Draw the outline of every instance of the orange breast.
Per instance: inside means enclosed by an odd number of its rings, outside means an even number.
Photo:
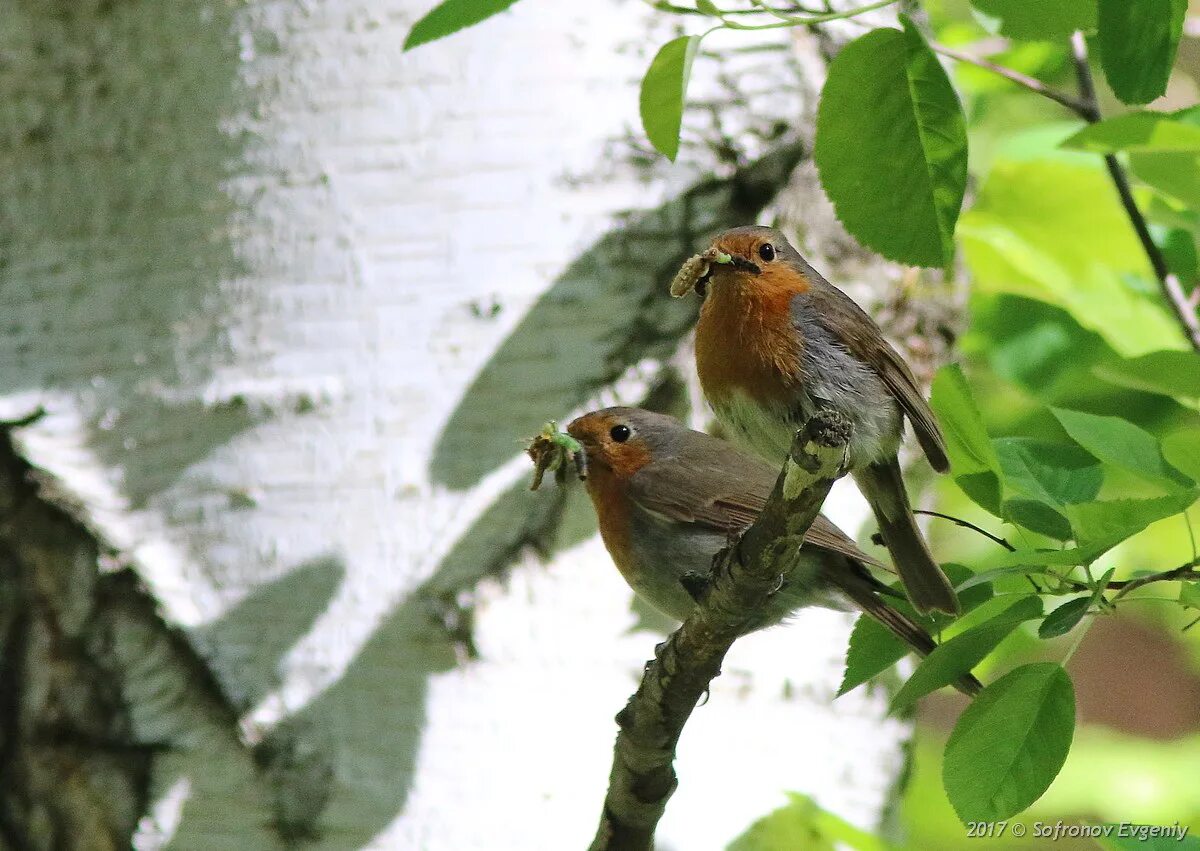
[[[606,548],[620,572],[632,583],[632,574],[636,571],[631,546],[631,506],[625,495],[623,483],[606,467],[598,465],[589,471],[587,489],[596,510],[600,532]]]
[[[713,402],[719,403],[739,391],[757,402],[767,404],[789,400],[803,381],[800,339],[791,322],[790,302],[806,282],[789,280],[774,267],[767,267],[761,275],[749,279],[714,282],[702,308],[696,332],[696,366],[705,395]]]

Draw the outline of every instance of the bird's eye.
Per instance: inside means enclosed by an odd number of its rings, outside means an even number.
[[[776,253],[774,246],[769,243],[764,243],[759,247],[758,252],[759,257],[764,261],[769,262],[775,259]]]
[[[623,443],[628,440],[632,433],[631,429],[625,425],[621,424],[612,427],[610,431],[610,435],[613,440],[619,443]]]

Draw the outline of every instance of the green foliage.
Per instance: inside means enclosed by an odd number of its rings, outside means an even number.
[[[967,169],[967,137],[960,102],[939,62],[911,21],[904,19],[904,30],[875,29],[846,46],[831,64],[818,111],[814,156],[826,190],[848,230],[865,245],[894,260],[915,265],[944,266],[954,255],[953,234],[964,194]]]
[[[895,712],[926,694],[951,683],[970,671],[1022,622],[1041,617],[1043,611],[1041,599],[1036,596],[1027,596],[1019,599],[999,614],[957,635],[940,645],[921,662],[912,676],[892,699],[890,710]]]
[[[1098,31],[1097,39],[1101,61],[1108,81],[1115,94],[1126,104],[1145,104],[1164,94],[1182,32],[1187,0],[1099,0]]]
[[[1200,354],[1182,351],[1164,350],[1133,358],[1098,365],[1092,370],[1096,376],[1117,385],[1176,398],[1185,403],[1194,403],[1200,400]]]
[[[1064,148],[1103,154],[1121,151],[1200,151],[1200,127],[1174,118],[1169,114],[1149,112],[1136,112],[1112,118],[1087,126],[1061,143]]]
[[[748,830],[727,846],[727,851],[777,851],[788,848],[801,848],[813,851],[839,851],[844,848],[853,851],[885,851],[886,847],[881,841],[848,823],[834,814],[824,810],[808,796],[789,793],[789,803],[755,822]]]
[[[678,152],[682,117],[692,65],[701,40],[700,36],[682,36],[665,44],[654,58],[642,82],[640,97],[640,114],[647,137],[657,150],[673,162]]]
[[[1162,441],[1161,446],[1165,459],[1174,468],[1185,474],[1195,482],[1200,483],[1200,428],[1192,428],[1175,432],[1166,436]]]
[[[952,364],[940,370],[933,383],[931,403],[938,417],[945,435],[952,473],[960,487],[982,507],[996,515],[1000,516],[1002,494],[1000,461],[990,440],[961,368]]]
[[[885,627],[866,614],[859,616],[851,633],[847,652],[845,673],[837,694],[841,696],[885,671],[910,652],[908,646]]]
[[[984,689],[960,717],[946,745],[942,780],[951,803],[962,820],[994,821],[1007,819],[1025,809],[1044,793],[1061,768],[1069,750],[1075,727],[1075,702],[1072,682],[1061,666],[1051,663],[1035,663],[1018,667]]]
[[[403,49],[408,50],[429,42],[440,39],[480,22],[511,7],[518,0],[445,0],[415,23],[405,40]]]
[[[1038,636],[1044,639],[1048,639],[1064,635],[1076,626],[1087,612],[1091,598],[1085,595],[1067,601],[1048,614],[1038,628]]]
[[[1167,348],[1183,348],[1184,343],[1176,324],[1150,289],[1131,286],[1131,280],[1149,280],[1151,274],[1145,256],[1104,172],[1096,165],[1044,158],[1017,161],[1001,159],[993,165],[974,208],[963,215],[958,232],[976,293],[1012,293],[1063,307],[1085,328],[1095,331],[1121,355],[1135,356]]]
[[[1067,507],[1068,516],[1080,544],[1079,563],[1090,562],[1103,553],[1155,522],[1178,514],[1196,501],[1196,494],[1193,490],[1172,495],[1154,498],[1099,501]]]
[[[1067,37],[1076,29],[1089,30],[1096,26],[1097,13],[1096,0],[1055,0],[1051,2],[1031,2],[1027,0],[972,0],[972,5],[987,16],[997,20],[1000,34],[1015,38],[1035,40],[1054,40]]]
[[[1026,438],[1015,437],[997,439],[993,441],[1002,468],[1006,491],[1014,495],[1004,500],[1003,516],[1024,528],[1061,540],[1070,539],[1073,533],[1069,522],[1060,509],[1066,506],[1094,499],[1099,492],[1103,478],[1102,468],[1091,455],[1071,445],[1045,442]]]
[[[1113,416],[1100,416],[1077,411],[1054,409],[1053,413],[1073,440],[1101,461],[1123,468],[1136,475],[1158,484],[1178,485],[1182,478],[1164,459],[1158,441],[1151,434],[1123,419]]]
[[[889,630],[864,613],[857,619],[850,637],[843,680],[837,694],[841,696],[885,671],[912,650]],[[975,575],[965,566],[951,563],[943,566],[944,571],[959,590],[959,598],[964,614],[972,611],[992,598],[993,588],[986,578],[976,581]],[[909,617],[922,624],[932,632],[936,631],[934,623],[927,617],[918,615],[906,601],[892,600],[891,604]]]

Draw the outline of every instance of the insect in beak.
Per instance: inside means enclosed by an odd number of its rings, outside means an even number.
[[[527,443],[526,451],[534,463],[534,475],[530,490],[537,490],[542,482],[543,476],[548,470],[554,472],[556,480],[560,485],[565,483],[569,467],[573,466],[579,479],[584,480],[587,476],[587,461],[586,454],[581,444],[568,434],[559,431],[556,422],[550,421],[544,425],[542,431]]]
[[[742,257],[735,255],[731,255],[730,263],[734,268],[756,275],[761,274],[761,269],[758,265],[751,261]]]

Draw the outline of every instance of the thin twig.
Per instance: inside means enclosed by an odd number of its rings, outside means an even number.
[[[1114,153],[1103,156],[1106,166],[1126,212],[1149,260],[1168,305],[1194,349],[1200,352],[1200,317],[1178,278],[1170,269],[1163,254],[1151,237],[1147,223],[1135,200],[1126,173]],[[1094,82],[1089,66],[1087,48],[1083,34],[1077,31],[1072,36],[1072,50],[1081,97],[1087,111],[1080,114],[1091,124],[1102,120]]]
[[[995,535],[970,522],[954,516],[935,511],[920,509],[914,509],[914,513],[924,515],[931,516],[951,521],[961,527],[970,529],[998,544],[1006,549],[1010,552],[1016,552],[1017,548],[1012,545],[1005,539]]]
[[[1033,77],[990,61],[935,42],[930,42],[931,49],[938,53],[953,59],[985,69],[1031,91],[1055,101],[1073,112],[1086,118],[1089,114],[1087,104],[1071,95],[1060,91]]]
[[[1110,590],[1115,590],[1119,592],[1113,597],[1114,602],[1132,591],[1155,582],[1164,581],[1182,581],[1200,579],[1200,572],[1195,570],[1199,562],[1194,560],[1173,569],[1129,580],[1109,582],[1105,587]]]
[[[707,586],[691,614],[677,631],[656,648],[655,658],[648,663],[637,691],[617,717],[619,728],[602,819],[590,851],[650,851],[653,847],[655,829],[678,782],[673,766],[676,747],[688,718],[717,675],[732,643],[755,623],[789,567],[798,544],[814,520],[834,480],[844,472],[845,448],[852,432],[848,420],[837,413],[819,411],[793,443],[790,456],[761,515],[737,541],[717,556]]]

